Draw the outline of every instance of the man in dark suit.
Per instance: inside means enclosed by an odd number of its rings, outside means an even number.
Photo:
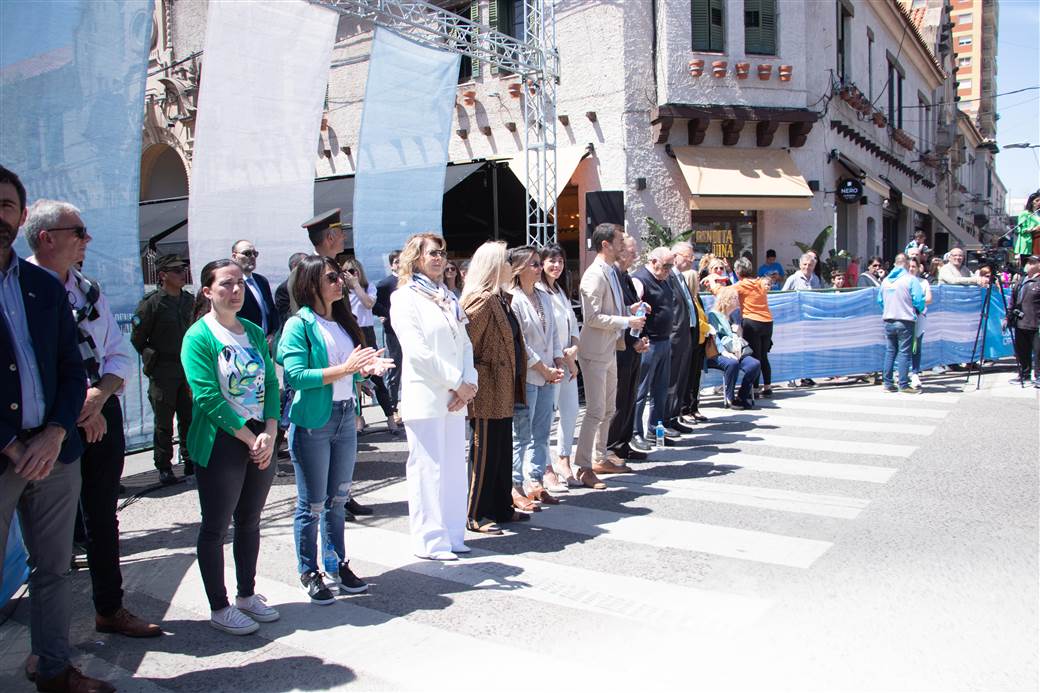
[[[11,246],[26,217],[26,193],[17,175],[0,166],[0,334],[0,518],[0,568],[2,572],[9,530],[16,508],[33,570],[30,574],[32,652],[38,659],[35,681],[40,691],[114,691],[114,686],[84,676],[70,664],[69,630],[72,595],[66,575],[72,558],[72,537],[81,484],[80,459],[84,446],[76,425],[86,397],[87,377],[74,319],[63,286],[44,270],[18,258]],[[49,233],[87,235],[84,227],[48,227]]]
[[[625,330],[625,349],[616,351],[618,375],[615,412],[611,422],[607,445],[608,451],[620,459],[614,464],[623,464],[623,459],[640,460],[646,459],[649,449],[639,442],[633,440],[636,392],[639,382],[641,355],[649,349],[649,343],[646,337],[633,336],[631,330]],[[614,269],[620,283],[624,305],[631,305],[641,301],[628,271],[635,261],[638,253],[635,238],[625,233],[623,249],[615,261]]]
[[[280,325],[284,325],[292,313],[288,285],[289,282],[288,277],[275,289],[274,298],[275,307],[279,317]],[[301,252],[297,252],[290,256],[288,263],[288,267],[290,274],[296,267],[308,254]]]
[[[689,243],[681,242],[673,246],[673,267],[668,277],[675,298],[671,339],[672,344],[670,377],[669,382],[665,423],[667,434],[692,433],[693,429],[679,422],[682,405],[689,387],[693,357],[692,329],[697,326],[697,316],[692,297],[681,273],[690,268],[693,256],[693,248]]]
[[[398,287],[398,260],[401,250],[393,250],[388,257],[390,267],[390,273],[376,284],[376,301],[372,309],[373,314],[381,319],[384,335],[384,345],[386,349],[386,356],[391,359],[397,364],[401,363],[402,356],[401,347],[390,321],[390,296]],[[390,394],[390,400],[394,410],[395,422],[397,418],[396,412],[399,399],[400,379],[400,368],[389,369],[384,378],[385,383]]]
[[[271,345],[274,336],[278,331],[281,323],[268,280],[262,275],[254,271],[259,253],[254,244],[248,240],[239,240],[231,248],[231,258],[242,270],[246,286],[243,304],[237,315],[261,327]]]

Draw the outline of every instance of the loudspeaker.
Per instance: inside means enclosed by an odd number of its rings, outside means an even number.
[[[613,223],[623,226],[625,221],[624,206],[624,191],[596,191],[586,193],[586,249],[592,249],[591,239],[594,228],[600,223]]]

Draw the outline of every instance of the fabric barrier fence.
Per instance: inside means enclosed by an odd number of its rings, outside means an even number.
[[[315,155],[338,15],[335,11],[299,0],[284,2],[210,2],[206,30],[204,73],[200,88],[189,206],[189,247],[196,287],[201,268],[209,261],[229,257],[233,242],[248,237],[262,250],[256,268],[276,286],[288,275],[287,258],[295,252],[312,250],[302,223],[312,216]]]
[[[885,349],[885,338],[881,307],[877,300],[878,288],[850,291],[811,291],[776,293],[769,294],[769,305],[774,318],[773,347],[769,355],[773,383],[809,378],[854,375],[881,371]],[[933,300],[924,319],[921,350],[923,370],[940,365],[968,362],[971,358],[986,291],[980,287],[932,286]],[[1012,336],[1000,326],[1006,312],[999,292],[993,291],[986,330],[985,359],[995,359],[1013,355]],[[704,380],[705,385],[714,385],[721,381],[717,371],[709,371]],[[705,307],[709,309],[714,299],[704,295]]]
[[[370,282],[385,276],[388,269],[386,258],[388,252],[401,246],[411,234],[427,231],[441,234],[443,190],[460,58],[458,54],[428,48],[379,27],[374,35],[361,124],[354,198],[354,253],[365,266]]]

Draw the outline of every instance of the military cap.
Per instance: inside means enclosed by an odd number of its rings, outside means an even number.
[[[302,227],[313,233],[319,232],[331,228],[338,228],[342,226],[340,219],[341,208],[334,208],[324,212],[303,223]]]
[[[156,263],[156,271],[169,271],[183,268],[188,266],[188,262],[183,259],[177,254],[167,254],[159,257]]]

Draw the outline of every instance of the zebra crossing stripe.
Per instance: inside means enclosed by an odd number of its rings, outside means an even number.
[[[773,414],[777,409],[758,409],[712,420],[699,431],[730,423],[740,423],[765,424],[787,428],[808,428],[839,431],[870,432],[905,435],[917,435],[924,436],[931,435],[935,430],[935,426],[897,422],[857,419],[831,419]]]
[[[773,405],[765,405],[762,400],[757,401],[761,411],[790,410],[859,414],[883,417],[893,417],[903,420],[916,418],[935,419],[944,419],[952,410],[923,407],[914,407],[894,405],[888,406],[846,403],[842,401],[824,402],[802,398],[787,398],[772,400]]]
[[[713,453],[705,455],[698,452],[695,458],[663,461],[650,460],[649,465],[640,464],[639,471],[650,472],[657,467],[681,466],[690,464],[697,465],[719,466],[723,468],[742,468],[763,472],[787,475],[824,478],[884,484],[898,471],[898,468],[848,463],[840,463],[761,456],[745,453]]]
[[[736,433],[729,433],[718,431],[709,431],[697,436],[693,441],[695,445],[711,445],[716,439],[723,438],[718,444],[731,445],[736,444],[745,445],[764,446],[822,452],[849,454],[872,455],[907,458],[916,450],[916,446],[897,444],[824,439],[825,438],[783,435],[755,429],[751,431]]]

